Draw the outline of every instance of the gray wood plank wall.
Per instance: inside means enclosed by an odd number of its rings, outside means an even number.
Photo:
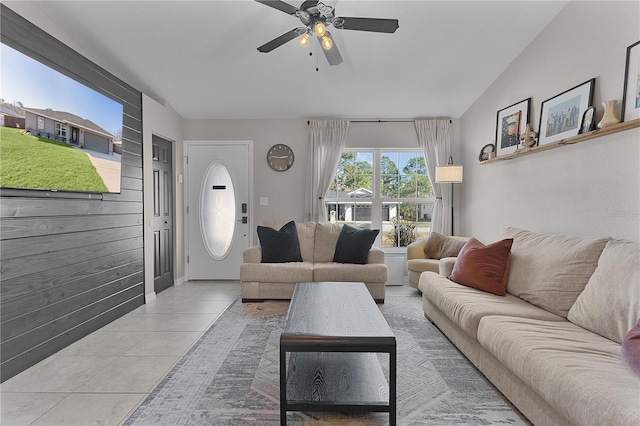
[[[1,4],[1,42],[124,104],[124,116],[122,166],[122,189],[120,194],[68,194],[22,190],[0,190],[0,381],[4,381],[144,303],[143,256],[142,94],[99,67],[10,10]]]

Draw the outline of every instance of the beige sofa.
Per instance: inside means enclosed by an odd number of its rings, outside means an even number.
[[[542,234],[515,228],[505,228],[497,239],[513,238],[509,279],[504,297],[456,284],[447,279],[454,265],[455,258],[440,263],[440,274],[425,271],[420,278],[424,313],[517,408],[536,425],[640,425],[640,378],[631,372],[621,355],[621,340],[640,318],[640,244],[606,238],[596,239]]]
[[[243,302],[270,299],[291,299],[296,282],[364,282],[376,302],[384,304],[385,294],[385,284],[387,280],[387,269],[383,250],[372,247],[369,253],[367,264],[345,264],[333,262],[336,245],[342,226],[341,224],[306,222],[296,224],[301,253],[303,262],[273,263],[261,263],[261,248],[256,246],[246,249],[243,254],[243,263],[240,270],[241,288],[241,295]],[[280,230],[281,224],[271,223],[262,224]]]

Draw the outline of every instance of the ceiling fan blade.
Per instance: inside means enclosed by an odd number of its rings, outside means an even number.
[[[267,53],[279,47],[289,41],[294,39],[305,32],[306,32],[306,28],[302,27],[298,27],[270,41],[259,47],[258,46],[258,51],[263,53]]]
[[[317,37],[317,38],[321,45],[321,47],[328,61],[329,65],[333,66],[338,65],[344,61],[338,49],[334,39],[332,38],[330,33],[327,30],[326,35],[332,39],[333,43],[331,49],[325,50],[322,46],[322,37]]]
[[[393,33],[399,28],[398,19],[361,18],[355,17],[339,17],[334,19],[333,25],[339,29],[353,30],[388,33]]]
[[[291,15],[295,14],[299,9],[289,4],[279,0],[254,0],[257,2],[271,7]]]

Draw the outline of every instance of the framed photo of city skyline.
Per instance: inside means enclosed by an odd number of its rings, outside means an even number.
[[[542,102],[539,129],[539,146],[555,142],[578,135],[580,130],[584,113],[592,104],[595,77],[564,92]]]
[[[514,152],[518,149],[520,133],[523,133],[530,119],[530,108],[531,98],[527,98],[508,107],[502,109],[497,112],[496,133],[496,140],[495,144],[497,157],[503,156]]]

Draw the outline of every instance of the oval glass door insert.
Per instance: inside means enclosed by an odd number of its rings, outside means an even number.
[[[210,256],[215,260],[223,260],[229,252],[232,245],[236,221],[236,205],[234,187],[228,169],[218,161],[214,161],[207,169],[203,176],[200,200],[200,216],[202,236],[205,247]]]

